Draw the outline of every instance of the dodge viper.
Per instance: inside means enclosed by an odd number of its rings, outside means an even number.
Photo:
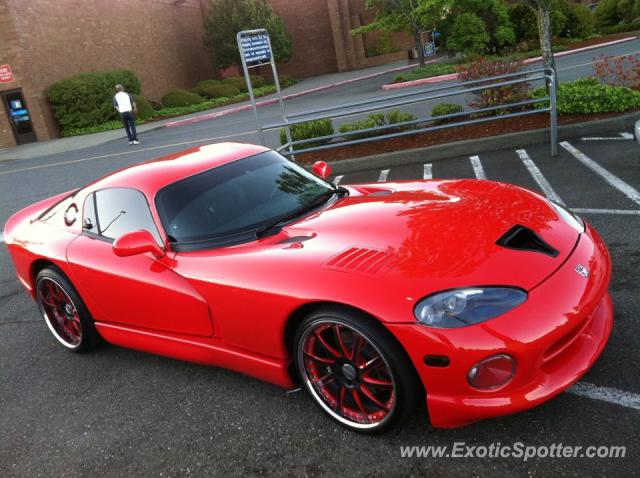
[[[14,214],[5,225],[5,239],[19,279],[34,299],[51,334],[66,349],[77,352],[90,351],[104,341],[132,349],[234,370],[291,389],[301,386],[328,416],[351,430],[374,433],[402,422],[423,399],[433,427],[454,427],[531,408],[555,396],[577,381],[597,359],[608,340],[614,315],[608,289],[611,272],[610,256],[598,232],[568,210],[533,192],[511,185],[485,180],[428,180],[336,186],[328,181],[329,165],[317,162],[310,171],[262,146],[226,143],[204,146],[115,172],[84,187],[43,200]]]

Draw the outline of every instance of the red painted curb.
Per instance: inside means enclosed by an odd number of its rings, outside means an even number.
[[[339,86],[352,83],[363,80],[377,77],[386,74],[411,68],[415,65],[407,65],[359,77],[333,83],[295,93],[289,95],[283,96],[283,100],[287,100],[322,91]],[[213,119],[230,114],[251,109],[251,105],[249,104],[221,111],[202,115],[195,117],[178,120],[164,124],[164,127],[170,128],[199,122]],[[276,98],[255,103],[258,108],[279,102]],[[433,63],[438,60],[434,60],[426,63]]]
[[[382,89],[386,91],[391,90],[418,86],[426,84],[431,84],[458,79],[458,73],[454,73],[452,74],[444,75],[406,82],[383,85]],[[561,52],[554,55],[556,58],[604,47],[613,45],[634,40],[639,38],[638,36],[634,36],[609,42]],[[525,60],[523,63],[528,64],[534,63],[542,60],[542,57],[536,57]]]

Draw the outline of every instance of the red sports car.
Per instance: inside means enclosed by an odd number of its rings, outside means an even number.
[[[265,147],[216,143],[116,172],[83,188],[46,199],[13,215],[5,226],[5,238],[20,280],[36,301],[51,333],[66,349],[79,352],[92,349],[102,339],[116,345],[190,361],[229,368],[290,389],[300,383],[331,418],[354,431],[375,432],[400,422],[425,396],[431,423],[437,427],[457,427],[480,419],[526,410],[562,392],[585,373],[603,350],[612,326],[612,306],[608,290],[611,267],[607,248],[596,231],[566,209],[534,193],[512,185],[483,180],[410,181],[337,187],[326,181],[327,163],[316,163],[313,174]]]

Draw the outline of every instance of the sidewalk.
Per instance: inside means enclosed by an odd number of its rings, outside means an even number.
[[[6,149],[0,151],[0,162],[15,160],[36,158],[41,156],[85,149],[112,141],[125,138],[124,129],[37,142]],[[359,70],[329,74],[303,79],[294,85],[283,90],[284,99],[297,97],[357,81],[416,66],[405,61],[400,61],[389,64]],[[140,134],[169,126],[174,126],[207,120],[213,117],[221,116],[250,108],[250,101],[246,101],[235,104],[178,117],[138,125],[137,129]],[[259,105],[264,106],[277,101],[277,95],[273,94],[262,97],[257,100]]]

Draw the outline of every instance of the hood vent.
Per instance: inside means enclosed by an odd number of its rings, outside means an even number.
[[[515,225],[506,232],[503,236],[499,238],[496,244],[510,249],[533,252],[537,252],[554,257],[558,256],[559,251],[554,248],[547,243],[534,231],[522,225]]]
[[[377,274],[385,270],[390,265],[392,255],[385,251],[354,246],[343,251],[334,256],[326,263],[325,267],[336,270],[351,271],[369,275]]]

